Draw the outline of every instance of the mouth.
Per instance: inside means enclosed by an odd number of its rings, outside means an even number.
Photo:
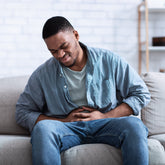
[[[61,63],[65,63],[68,62],[69,58],[69,56],[70,55],[66,54],[61,58],[59,59]]]

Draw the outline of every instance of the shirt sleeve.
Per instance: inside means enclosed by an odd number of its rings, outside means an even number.
[[[39,79],[38,73],[34,72],[31,77],[30,77],[26,86],[23,93],[20,96],[16,105],[16,122],[21,126],[27,129],[31,132],[34,126],[37,119],[42,112],[44,104],[45,104],[44,97],[41,85]]]
[[[129,105],[132,109],[134,113],[134,115],[138,115],[142,108],[148,104],[150,100],[150,94],[147,87],[144,82],[138,74],[123,58],[119,57],[118,56],[116,63],[117,64],[116,67],[115,76],[117,89],[119,92],[122,98],[123,98],[122,101],[123,102]]]

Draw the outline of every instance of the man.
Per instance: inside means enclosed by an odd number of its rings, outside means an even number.
[[[140,111],[150,100],[150,96],[146,86],[135,71],[128,65],[126,61],[119,56],[107,50],[89,47],[79,42],[79,34],[68,21],[63,17],[53,17],[47,20],[43,28],[43,38],[47,46],[53,57],[40,66],[31,76],[27,84],[16,105],[16,117],[17,123],[24,127],[29,129],[31,133],[32,153],[33,165],[61,165],[60,153],[71,147],[81,144],[90,143],[105,143],[122,149],[123,165],[148,165],[147,131],[144,125],[138,118],[132,117],[129,115],[138,115]]]

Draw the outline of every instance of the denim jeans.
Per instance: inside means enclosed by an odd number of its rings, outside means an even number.
[[[121,117],[119,118],[109,118],[90,121],[82,122],[63,122],[52,120],[44,120],[37,123],[32,132],[31,142],[32,144],[32,155],[33,165],[60,165],[61,163],[60,153],[74,146],[82,144],[95,143],[103,143],[108,144],[121,149],[122,153],[123,163],[125,165],[148,165],[148,153],[147,136],[148,132],[146,128],[143,124],[140,119],[133,117]]]

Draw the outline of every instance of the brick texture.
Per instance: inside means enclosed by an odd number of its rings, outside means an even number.
[[[137,21],[137,5],[142,1],[138,0],[135,1],[129,0],[56,0],[6,0],[1,0],[0,7],[0,77],[4,77],[30,74],[42,63],[52,56],[48,51],[41,37],[41,33],[44,22],[49,18],[53,16],[60,15],[64,16],[68,18],[80,35],[80,41],[95,47],[102,47],[113,51],[123,56],[137,71],[138,67],[138,54]],[[164,17],[160,15],[155,16],[153,15],[150,19],[150,28],[149,30],[150,34],[160,35],[165,34],[165,23],[159,19],[157,19],[158,17],[164,19]],[[152,55],[151,60],[158,63],[158,65],[151,65],[151,70],[158,70],[160,67],[165,68],[165,56],[156,56]],[[152,30],[155,26],[157,30]]]

